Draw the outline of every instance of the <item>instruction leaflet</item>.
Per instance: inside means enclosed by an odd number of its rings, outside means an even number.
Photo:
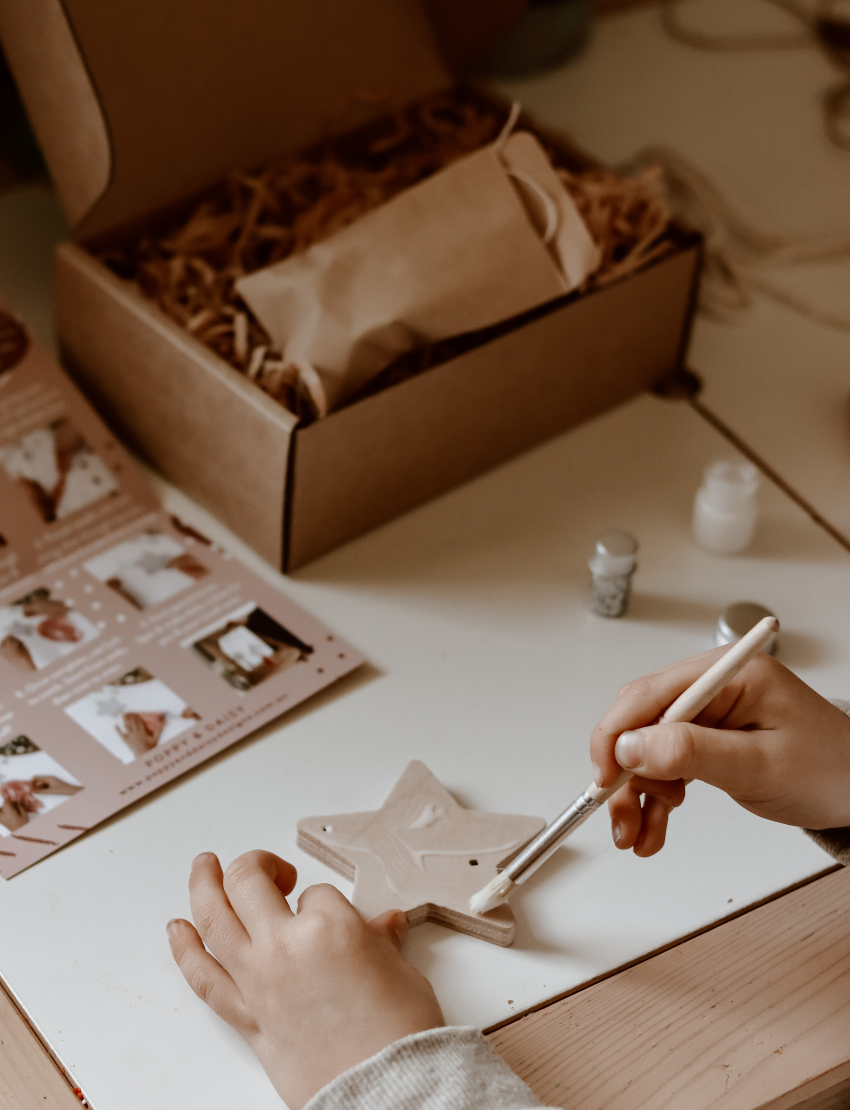
[[[53,360],[9,315],[0,310],[0,877],[9,878],[154,789],[183,773],[359,666],[363,657],[317,620],[261,580],[193,528],[162,511],[139,470]]]

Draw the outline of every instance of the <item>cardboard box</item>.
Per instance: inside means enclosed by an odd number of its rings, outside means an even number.
[[[148,0],[0,0],[0,34],[76,236],[57,250],[56,325],[64,358],[77,380],[120,434],[168,478],[203,504],[272,563],[288,571],[666,377],[679,365],[688,334],[700,252],[699,237],[682,233],[675,251],[620,282],[533,314],[522,324],[453,359],[304,427],[287,411],[171,320],[132,285],[119,279],[93,256],[92,248],[119,236],[139,233],[238,167],[253,167],[321,139],[341,100],[360,88],[391,88],[405,102],[450,85],[420,0],[359,0],[355,5],[312,0]]]

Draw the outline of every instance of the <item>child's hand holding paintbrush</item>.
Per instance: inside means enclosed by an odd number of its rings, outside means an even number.
[[[637,775],[650,769],[644,766],[648,732],[634,726],[649,720],[674,731],[662,735],[677,738],[685,754],[692,750],[692,723],[718,701],[739,673],[774,641],[779,625],[775,617],[765,617],[733,646],[692,659],[682,666],[693,679],[682,692],[677,692],[683,673],[680,668],[676,678],[653,682],[654,674],[621,690],[617,703],[595,730],[595,737],[611,717],[615,722],[606,726],[610,744],[602,749],[606,765],[594,762],[595,781],[470,900],[471,912],[484,914],[506,900],[556,851],[562,842],[609,798],[614,802],[615,841],[625,847],[636,846],[643,855],[651,855],[663,846],[669,810],[684,800],[685,781],[675,759],[652,783]],[[722,740],[720,762],[734,761],[737,754],[728,736]],[[727,699],[722,705],[720,721],[734,701]],[[644,696],[629,698],[629,690],[638,691]],[[622,712],[621,701],[626,700],[628,711]],[[668,675],[670,667],[657,674]]]
[[[659,670],[624,686],[610,709],[593,730],[590,747],[596,781],[604,787],[613,784],[625,767],[635,776],[608,801],[615,845],[622,849],[634,848],[636,855],[651,856],[663,848],[670,811],[684,801],[686,784],[696,778],[725,791],[740,805],[765,819],[812,829],[850,827],[850,719],[765,652],[757,654],[690,723],[643,725],[660,714],[682,690],[728,649],[720,648]]]
[[[310,1100],[310,1110],[482,1110],[525,1110],[542,1105],[473,1028],[442,1028],[439,1006],[425,979],[406,964],[398,951],[406,922],[392,912],[366,926],[338,890],[313,886],[303,893],[294,917],[284,899],[295,883],[294,868],[268,853],[248,853],[223,872],[214,856],[199,857],[192,881],[192,902],[201,935],[186,920],[168,923],[173,955],[194,991],[250,1042],[279,1093],[296,1110]],[[696,681],[720,660],[735,660],[736,644],[673,665],[626,685],[593,732],[590,749],[598,780],[585,792],[595,804],[629,769],[634,776],[612,794],[609,804],[616,844],[648,857],[662,848],[670,809],[683,803],[686,783],[696,777],[727,791],[739,804],[768,819],[815,829],[850,827],[850,719],[768,656],[758,652],[730,677],[682,723],[646,724],[671,713]],[[822,842],[833,851],[841,839],[826,832]]]

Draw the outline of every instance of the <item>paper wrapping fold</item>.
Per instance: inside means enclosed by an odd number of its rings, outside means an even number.
[[[399,355],[418,346],[495,324],[556,298],[576,288],[599,263],[599,252],[539,143],[531,134],[522,132],[466,156],[305,251],[239,280],[236,287],[283,355],[298,370],[321,415],[342,404]]]

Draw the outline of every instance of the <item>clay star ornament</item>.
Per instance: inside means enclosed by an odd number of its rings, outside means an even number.
[[[503,946],[512,944],[516,921],[507,903],[482,916],[469,910],[469,898],[498,874],[496,869],[546,826],[543,818],[491,813],[464,809],[420,761],[411,761],[381,808],[377,811],[309,817],[297,822],[297,846],[355,883],[351,901],[367,921],[390,908],[405,910],[411,927],[429,920]]]

